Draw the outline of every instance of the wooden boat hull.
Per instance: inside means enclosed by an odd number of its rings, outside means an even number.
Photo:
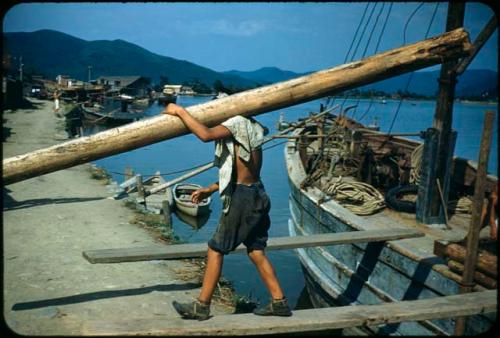
[[[108,113],[104,112],[81,105],[82,116],[85,122],[92,124],[123,124],[132,122],[137,121],[145,116],[143,112],[122,112],[112,111]]]
[[[166,95],[164,94],[158,97],[158,104],[161,105],[167,105],[170,103],[176,103],[177,97],[177,95]]]
[[[192,203],[189,199],[190,193],[202,187],[200,185],[192,184],[178,184],[174,186],[173,192],[173,196],[175,203],[176,208],[182,212],[188,215],[195,217],[208,213],[210,211],[209,206],[210,206],[211,198],[209,197],[203,201],[198,204]],[[189,191],[189,193],[181,194],[181,190]]]
[[[306,284],[312,303],[317,307],[353,304],[376,304],[404,300],[432,298],[459,293],[459,283],[451,274],[443,259],[434,255],[426,249],[434,242],[426,233],[425,237],[380,243],[341,245],[325,247],[314,247],[296,250],[305,274]],[[379,224],[374,216],[369,222],[365,217],[357,216],[331,199],[319,203],[326,196],[316,187],[300,188],[300,184],[305,179],[306,174],[294,142],[290,141],[285,149],[285,156],[290,188],[289,204],[291,216],[289,222],[289,232],[291,236],[297,236],[322,233],[370,230],[400,226],[400,224]],[[455,318],[385,325],[375,328],[369,328],[373,333],[403,335],[423,335],[454,334]],[[466,334],[478,334],[491,328],[495,319],[495,315],[479,315],[470,317]]]

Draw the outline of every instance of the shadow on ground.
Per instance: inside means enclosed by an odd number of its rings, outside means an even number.
[[[70,296],[29,302],[17,303],[12,306],[12,311],[18,311],[35,309],[53,306],[67,305],[71,304],[80,303],[103,299],[121,297],[133,296],[145,294],[155,291],[163,292],[189,290],[200,287],[201,283],[186,283],[180,284],[157,285],[146,287],[130,289],[100,291]]]
[[[103,197],[97,197],[79,198],[75,197],[65,198],[50,198],[32,199],[21,201],[17,201],[10,196],[9,194],[11,191],[5,188],[3,190],[3,211],[15,210],[34,207],[39,206],[53,204],[76,203],[91,201],[101,200],[106,199]]]

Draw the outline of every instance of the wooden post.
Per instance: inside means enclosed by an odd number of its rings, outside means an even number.
[[[479,239],[479,235],[481,228],[481,216],[484,198],[486,177],[494,120],[494,111],[487,111],[485,117],[483,132],[480,148],[476,180],[475,184],[471,220],[467,237],[467,255],[464,264],[464,269],[460,293],[470,292],[473,285],[474,273],[477,259]],[[458,317],[455,328],[455,335],[463,335],[465,331],[466,321],[466,317]]]
[[[456,68],[456,74],[461,75],[472,61],[479,51],[490,37],[497,28],[497,22],[496,17],[497,16],[493,15],[489,22],[486,25],[477,37],[473,44],[474,49],[471,55],[462,59]]]
[[[144,195],[144,190],[142,176],[141,174],[137,174],[135,177],[136,181],[136,185],[137,189],[138,199],[140,199],[144,200],[145,194]]]
[[[134,176],[134,172],[132,168],[129,166],[128,165],[125,169],[125,180],[123,181],[126,181],[130,179]]]
[[[468,55],[471,48],[467,32],[461,28],[426,40],[391,50],[360,60],[290,80],[261,87],[197,105],[188,108],[189,112],[202,123],[210,127],[214,126],[236,115],[253,116],[305,102],[409,72],[439,64],[448,60]],[[9,184],[127,151],[168,139],[187,134],[189,131],[178,117],[163,114],[139,121],[43,149],[9,158],[3,160],[3,184]]]
[[[453,149],[451,149],[452,137],[453,104],[455,92],[456,76],[454,70],[458,62],[455,58],[454,60],[448,60],[442,64],[440,73],[438,98],[434,117],[433,126],[438,132],[438,142],[437,155],[435,167],[435,176],[442,184],[445,202],[449,201],[448,200],[449,173],[451,165],[451,159],[450,152],[453,153]],[[463,21],[465,9],[465,2],[448,2],[448,13],[446,27],[446,31],[450,31],[463,26]],[[438,218],[441,212],[441,208],[440,197],[434,180],[428,188],[430,191],[430,215],[429,219]]]
[[[171,230],[172,228],[172,221],[170,205],[168,201],[167,200],[163,200],[162,203],[162,208],[164,220],[164,222],[166,225],[167,229]]]

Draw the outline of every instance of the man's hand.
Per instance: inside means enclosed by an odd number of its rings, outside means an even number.
[[[209,197],[213,192],[208,188],[201,188],[199,189],[198,189],[191,194],[191,200],[192,202],[197,204],[199,203],[203,200]]]
[[[170,102],[162,112],[162,114],[166,114],[174,116],[180,116],[178,115],[184,111],[185,110],[181,106],[171,103]]]

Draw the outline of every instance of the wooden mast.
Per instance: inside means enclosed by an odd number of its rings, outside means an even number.
[[[467,31],[458,29],[432,38],[385,52],[354,62],[287,81],[258,88],[187,108],[191,113],[204,124],[211,126],[218,124],[235,115],[252,116],[312,100],[405,73],[442,63],[447,60],[470,55],[471,49]],[[8,158],[3,161],[3,179],[5,184],[9,184],[112,155],[124,152],[157,142],[186,134],[188,130],[179,118],[165,115],[161,115],[126,125],[29,153]]]
[[[427,187],[431,199],[430,206],[430,214],[427,220],[431,223],[440,218],[440,213],[443,214],[444,210],[440,201],[440,197],[436,182],[438,179],[442,184],[442,188],[444,191],[444,198],[447,203],[448,197],[449,174],[451,167],[451,157],[453,149],[454,137],[452,133],[453,107],[457,77],[455,70],[458,63],[458,59],[450,59],[442,64],[439,79],[439,88],[435,114],[433,122],[433,126],[437,131],[437,141],[436,162],[434,167],[436,180],[428,182],[431,186]],[[465,2],[449,2],[448,7],[448,13],[446,25],[446,31],[451,31],[463,26],[465,7]]]

